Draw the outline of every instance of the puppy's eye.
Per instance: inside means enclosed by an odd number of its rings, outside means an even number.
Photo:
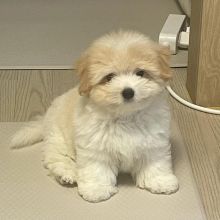
[[[144,76],[145,72],[144,70],[140,70],[136,72],[136,75],[142,77]]]
[[[115,75],[114,73],[111,73],[107,75],[103,78],[102,82],[110,82]]]
[[[145,70],[137,70],[135,73],[137,76],[146,78],[147,79],[152,79],[153,78],[151,74],[149,74],[151,73]]]

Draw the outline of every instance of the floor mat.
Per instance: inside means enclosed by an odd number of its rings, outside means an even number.
[[[20,123],[0,123],[0,185],[0,192],[1,198],[0,203],[0,219],[32,220],[47,219],[78,219],[76,220],[103,219],[132,220],[136,219],[140,220],[144,219],[163,220],[205,220],[204,214],[194,181],[186,152],[178,127],[174,123],[172,126],[172,149],[175,171],[180,183],[180,188],[178,192],[172,195],[154,195],[147,191],[136,188],[128,175],[121,175],[118,180],[119,192],[109,200],[101,203],[92,204],[85,201],[78,195],[76,187],[64,187],[60,185],[47,175],[47,171],[42,167],[41,158],[42,143],[18,150],[9,150],[9,141],[12,134],[24,124]]]

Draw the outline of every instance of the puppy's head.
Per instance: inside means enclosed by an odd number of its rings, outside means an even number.
[[[155,96],[162,92],[167,82],[171,76],[169,65],[169,60],[170,52],[168,48],[159,45],[151,41],[143,35],[135,32],[128,32],[120,31],[118,32],[107,35],[95,41],[81,57],[77,63],[76,68],[80,78],[80,82],[79,91],[80,95],[89,97],[89,99],[97,105],[111,111],[129,112],[142,109]]]

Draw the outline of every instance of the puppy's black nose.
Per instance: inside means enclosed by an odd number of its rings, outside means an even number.
[[[131,88],[126,88],[122,91],[122,95],[125,100],[129,100],[133,98],[134,96],[134,90]]]

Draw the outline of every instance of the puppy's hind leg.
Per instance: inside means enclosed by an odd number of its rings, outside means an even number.
[[[76,181],[76,172],[75,155],[73,147],[71,144],[65,142],[62,138],[56,139],[52,137],[51,137],[46,140],[45,144],[46,144],[44,153],[44,157],[43,161],[44,165],[50,172],[50,174],[56,178],[56,180],[62,184],[74,184]]]

